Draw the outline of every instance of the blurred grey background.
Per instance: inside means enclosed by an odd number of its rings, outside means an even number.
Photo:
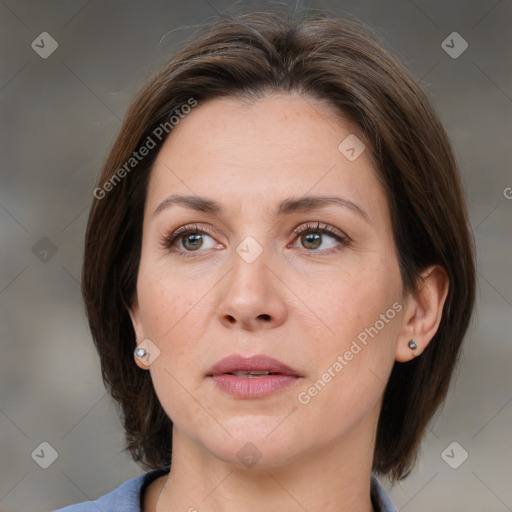
[[[131,98],[170,53],[201,24],[214,15],[233,9],[234,3],[217,0],[164,1],[0,0],[0,92],[1,132],[0,223],[0,511],[45,511],[107,493],[126,479],[142,472],[123,452],[123,433],[116,411],[101,382],[99,365],[84,317],[79,286],[85,226],[96,178]],[[423,444],[421,460],[414,474],[390,491],[399,511],[487,511],[504,512],[512,510],[511,461],[512,374],[511,369],[512,293],[511,267],[512,199],[512,0],[428,1],[323,1],[298,2],[297,8],[322,8],[341,16],[354,16],[369,24],[390,44],[432,95],[453,142],[462,171],[478,253],[478,305],[456,381],[444,407],[436,417]]]

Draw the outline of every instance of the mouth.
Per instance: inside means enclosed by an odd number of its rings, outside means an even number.
[[[262,376],[273,375],[279,375],[279,373],[276,373],[268,371],[255,371],[253,370],[248,372],[238,371],[227,373],[229,375],[233,375],[240,378],[257,378]]]
[[[228,374],[243,378],[256,378],[271,375],[286,375],[290,376],[301,377],[297,371],[280,361],[271,357],[263,355],[255,355],[247,357],[235,354],[222,359],[215,364],[207,373],[207,377],[211,377]]]
[[[248,399],[263,398],[284,389],[288,388],[297,383],[302,377],[297,371],[282,362],[268,356],[260,355],[245,357],[238,355],[232,355],[221,360],[217,363],[207,372],[206,377],[212,379],[218,389],[236,398]]]

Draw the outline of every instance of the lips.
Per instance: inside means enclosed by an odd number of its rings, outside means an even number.
[[[263,372],[267,372],[270,374],[279,374],[299,377],[299,373],[287,365],[271,357],[262,355],[258,355],[247,357],[237,355],[233,355],[225,358],[216,363],[207,374],[207,376],[215,376],[225,374],[248,373],[252,372],[256,374]]]
[[[216,363],[207,373],[207,377],[212,379],[218,388],[233,397],[246,399],[263,398],[295,384],[301,377],[297,371],[282,362],[268,356],[260,355],[245,357],[238,355],[233,355],[225,358]]]

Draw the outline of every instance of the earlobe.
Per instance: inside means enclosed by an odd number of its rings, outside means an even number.
[[[396,361],[401,362],[407,362],[420,355],[425,350],[437,331],[442,318],[443,307],[449,290],[449,279],[444,269],[438,264],[425,270],[421,275],[422,282],[415,293],[411,293],[403,320],[403,324],[396,348]]]
[[[428,344],[428,341],[425,345],[417,343],[414,333],[414,328],[412,332],[408,331],[409,335],[401,336],[399,337],[398,344],[396,348],[396,354],[395,359],[399,362],[407,362],[413,359],[421,354]]]

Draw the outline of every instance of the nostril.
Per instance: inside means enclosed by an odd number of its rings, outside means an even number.
[[[227,315],[227,318],[230,323],[236,323],[236,319],[232,316],[231,315]]]
[[[261,319],[266,321],[270,321],[271,318],[270,315],[266,314],[262,314],[258,316],[258,318],[262,318]]]

